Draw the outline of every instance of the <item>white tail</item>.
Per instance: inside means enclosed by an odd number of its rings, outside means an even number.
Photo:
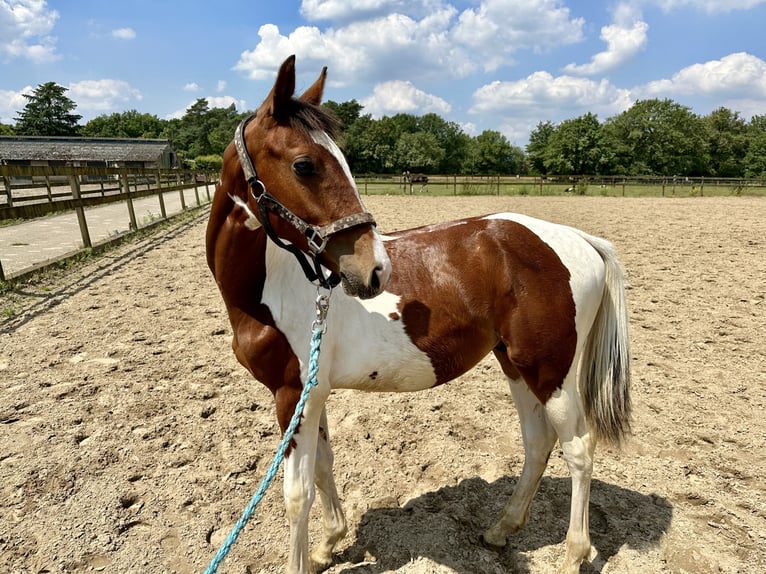
[[[619,445],[630,432],[631,412],[630,387],[630,343],[623,271],[610,242],[582,233],[585,238],[601,256],[606,268],[605,285],[600,306],[584,348],[580,369],[580,388],[583,396],[586,416],[598,439]]]

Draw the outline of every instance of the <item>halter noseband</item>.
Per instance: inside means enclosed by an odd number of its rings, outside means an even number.
[[[331,273],[329,278],[325,276],[318,258],[325,248],[331,235],[341,231],[367,224],[375,225],[375,220],[370,212],[362,212],[344,217],[324,226],[318,226],[310,224],[292,212],[266,190],[265,185],[258,177],[254,164],[247,150],[244,135],[245,127],[256,115],[252,114],[242,120],[235,131],[234,142],[245,177],[249,185],[251,194],[258,206],[259,217],[269,238],[278,246],[292,253],[297,259],[310,283],[316,281],[323,287],[329,289],[339,284],[340,278]],[[270,213],[281,218],[306,237],[309,253],[304,253],[294,244],[283,241],[274,231],[269,218]]]

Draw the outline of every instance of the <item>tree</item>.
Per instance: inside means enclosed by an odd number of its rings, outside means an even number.
[[[608,119],[604,126],[604,132],[606,143],[614,152],[616,172],[634,175],[701,175],[707,166],[707,154],[703,122],[690,109],[671,100],[650,99],[636,102],[632,107],[619,115]]]
[[[519,148],[510,144],[506,137],[496,130],[486,130],[471,140],[466,160],[465,171],[470,173],[485,174],[517,174],[522,170],[524,162],[524,152]]]
[[[125,112],[101,115],[87,122],[80,130],[81,135],[89,137],[136,138],[159,138],[168,120],[162,120],[155,115],[149,114],[143,114],[134,109]]]
[[[754,115],[747,126],[748,142],[748,150],[743,160],[744,177],[766,177],[766,115]]]
[[[77,135],[78,129],[78,122],[83,116],[71,113],[77,106],[72,100],[65,96],[67,89],[51,81],[40,85],[33,90],[32,94],[22,94],[28,102],[15,119],[17,124],[15,130],[18,135],[39,136],[68,136]]]
[[[342,103],[338,103],[331,100],[326,101],[322,105],[332,111],[338,118],[341,122],[342,128],[344,131],[349,129],[360,117],[363,107],[357,100],[353,99]]]
[[[395,147],[395,168],[399,171],[420,171],[432,173],[438,168],[445,155],[445,151],[440,145],[435,135],[423,131],[414,133],[403,133],[399,138]]]
[[[548,143],[556,128],[550,120],[545,122],[539,122],[536,127],[530,134],[529,142],[526,147],[527,156],[527,160],[530,164],[533,171],[540,174],[546,174],[547,170],[545,164],[545,153]]]
[[[416,125],[416,118],[402,113],[392,117],[385,116],[379,120],[375,120],[368,114],[361,117],[351,126],[346,135],[345,150],[351,169],[358,173],[391,173],[395,168],[396,161],[395,152],[396,144],[401,134],[417,130],[407,127]]]
[[[766,177],[766,133],[761,133],[754,135],[750,141],[749,149],[743,161],[744,177]]]
[[[722,106],[703,119],[705,125],[708,142],[709,158],[709,174],[721,177],[740,177],[743,172],[743,162],[748,147],[747,126],[745,120],[739,116],[739,112],[734,112]]]
[[[445,174],[459,172],[467,151],[470,140],[469,136],[465,134],[457,123],[447,121],[434,113],[428,113],[418,119],[418,129],[422,132],[433,135],[442,151],[441,158],[433,169],[434,172]]]
[[[244,115],[237,112],[234,103],[226,108],[209,108],[206,98],[198,98],[187,110],[182,118],[168,121],[165,125],[162,136],[167,138],[181,159],[191,159],[202,156],[217,155],[222,155],[226,147],[231,141],[237,125]]]
[[[582,116],[562,122],[549,137],[544,154],[544,164],[547,172],[565,175],[575,175],[600,174],[607,162],[608,153],[602,142],[601,127],[596,115],[588,113]]]

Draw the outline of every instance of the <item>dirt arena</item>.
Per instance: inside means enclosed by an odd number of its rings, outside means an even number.
[[[0,325],[0,572],[16,574],[87,572],[177,574],[202,573],[262,479],[279,439],[269,391],[250,379],[231,354],[229,320],[204,260],[205,215],[200,215],[2,297],[0,304],[24,309]],[[590,510],[592,541],[599,553],[580,571],[614,573],[766,573],[766,200],[753,198],[635,199],[567,197],[537,198],[369,197],[366,202],[384,231],[507,209],[579,227],[614,241],[628,276],[633,365],[634,435],[622,451],[606,448],[597,450]],[[524,530],[499,552],[482,546],[478,535],[493,521],[517,481],[523,461],[518,421],[499,368],[488,358],[472,372],[447,386],[413,395],[334,392],[328,404],[338,483],[350,529],[340,546],[331,574],[428,573],[552,573],[563,556],[571,481],[556,449]],[[220,571],[228,573],[278,573],[285,561],[287,533],[281,494],[281,477],[277,479]],[[319,532],[319,512],[312,515],[312,534]]]

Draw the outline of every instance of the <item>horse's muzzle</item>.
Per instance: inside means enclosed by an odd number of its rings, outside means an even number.
[[[372,258],[359,258],[355,257],[341,258],[340,265],[340,273],[341,283],[347,295],[364,299],[368,299],[379,295],[385,288],[391,276],[392,270],[392,265],[379,234],[373,230],[374,236],[371,253]]]

